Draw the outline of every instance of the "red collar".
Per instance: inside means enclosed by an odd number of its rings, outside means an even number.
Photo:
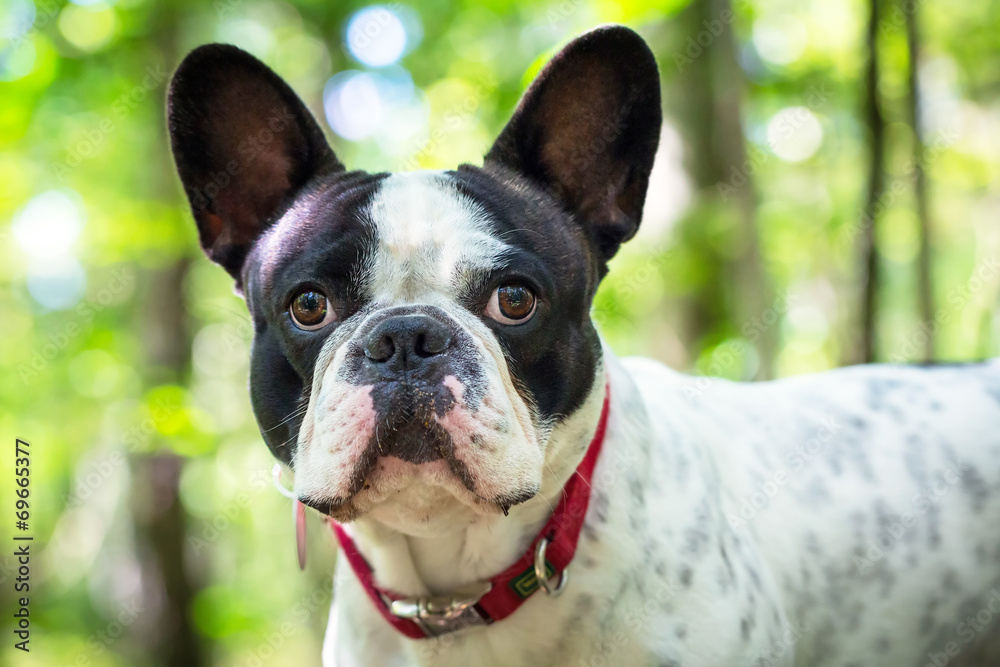
[[[404,600],[404,596],[377,586],[374,582],[373,571],[343,527],[330,521],[345,556],[368,595],[384,618],[401,633],[410,638],[417,639],[444,634],[475,625],[486,625],[506,618],[539,589],[533,562],[539,544],[544,539],[549,541],[544,555],[549,582],[559,582],[574,556],[591,495],[591,479],[605,437],[610,403],[610,387],[606,389],[601,415],[595,434],[581,463],[564,487],[561,498],[552,515],[524,555],[504,571],[490,579],[490,589],[477,601],[453,614],[428,620],[426,615],[414,618],[401,617],[390,610],[393,601]]]

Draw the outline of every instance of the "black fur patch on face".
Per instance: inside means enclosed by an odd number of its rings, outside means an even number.
[[[371,229],[365,222],[364,213],[384,176],[354,172],[331,176],[308,187],[281,222],[274,226],[254,248],[243,269],[247,300],[254,323],[255,332],[252,350],[250,388],[254,412],[263,437],[274,455],[286,463],[290,461],[311,389],[314,368],[323,344],[353,317],[358,317],[363,304],[358,269],[370,240]],[[288,307],[293,297],[305,288],[323,291],[337,311],[338,320],[318,331],[305,331],[297,328],[290,318]]]
[[[590,307],[599,282],[599,262],[583,231],[546,191],[514,173],[496,165],[487,165],[484,169],[465,164],[452,174],[459,190],[474,199],[489,214],[496,235],[513,248],[477,293],[466,294],[466,307],[480,315],[495,286],[511,281],[525,281],[535,290],[538,301],[536,313],[526,325],[506,326],[484,318],[502,345],[508,366],[518,388],[534,406],[542,419],[556,422],[576,411],[590,393],[601,354],[600,341],[590,317]]]

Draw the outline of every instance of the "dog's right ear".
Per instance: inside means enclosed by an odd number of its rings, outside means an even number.
[[[514,114],[486,156],[486,162],[498,163],[537,182],[554,194],[583,227],[597,253],[602,273],[620,245],[637,233],[662,124],[659,78],[655,57],[640,36],[624,26],[599,27],[573,40],[547,64],[524,94]]]
[[[279,76],[251,55],[231,45],[211,44],[197,48],[184,59],[171,81],[167,101],[167,118],[175,162],[198,226],[201,245],[210,258],[226,269],[239,283],[242,264],[255,241],[288,205],[298,190],[315,175],[344,169],[328,145],[316,121],[299,98]]]

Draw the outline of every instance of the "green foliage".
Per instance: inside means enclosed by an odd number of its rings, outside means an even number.
[[[0,351],[0,426],[33,443],[33,533],[45,551],[35,559],[33,652],[27,657],[0,646],[3,664],[153,665],[145,642],[161,621],[151,604],[105,641],[132,600],[151,600],[138,534],[157,500],[133,481],[141,461],[169,451],[186,459],[178,486],[187,521],[183,552],[195,592],[189,614],[214,664],[314,664],[325,622],[335,550],[325,529],[313,524],[309,571],[297,575],[289,503],[270,486],[271,458],[258,435],[245,390],[252,326],[225,273],[204,260],[170,157],[162,115],[167,77],[187,50],[207,41],[232,41],[261,57],[290,81],[322,120],[324,85],[338,71],[369,71],[345,49],[346,22],[362,2],[223,0],[119,0],[79,6],[58,1],[7,0],[0,13],[0,118]],[[552,0],[544,2],[429,0],[404,6],[423,37],[400,61],[417,91],[418,131],[389,136],[390,126],[359,142],[339,138],[322,122],[344,163],[367,170],[442,168],[480,160],[536,71],[569,38],[601,22],[625,22],[645,34],[661,62],[668,124],[640,238],[619,254],[594,306],[604,336],[620,353],[654,355],[681,369],[737,379],[825,370],[850,360],[857,347],[860,213],[865,185],[865,132],[860,121],[865,8],[861,3],[737,1],[733,26],[746,87],[739,112],[747,144],[746,162],[721,166],[718,180],[698,183],[691,164],[719,147],[715,128],[690,132],[706,119],[685,117],[684,104],[702,82],[685,77],[686,67],[697,67],[700,31],[684,23],[691,0]],[[941,321],[920,323],[916,305],[917,222],[913,210],[910,152],[915,135],[905,122],[907,51],[901,18],[888,10],[880,44],[885,74],[879,90],[889,124],[889,192],[877,236],[883,271],[878,352],[885,361],[918,358],[922,331],[934,327],[941,359],[970,359],[1000,353],[997,295],[1000,288],[1000,113],[1000,4],[978,0],[962,3],[921,3],[926,169],[930,178],[934,295]],[[80,225],[78,239],[62,251],[57,246],[70,232],[56,225],[46,238],[25,241],[17,222],[40,194],[54,191]],[[183,359],[179,365],[160,354],[157,323],[172,303],[155,289],[159,275],[182,268]],[[770,292],[765,308],[743,319],[731,264],[756,242]],[[59,307],[44,307],[28,287],[58,259],[86,275],[80,296]],[[780,153],[800,149],[813,122],[822,134],[814,152],[791,162]],[[769,334],[775,338],[774,368],[765,368],[760,343]],[[738,202],[750,191],[755,225],[743,225]],[[798,107],[785,127],[767,128],[780,111]],[[276,636],[286,645],[276,656],[263,638]],[[10,480],[12,460],[4,456],[0,475]],[[12,560],[0,556],[0,574],[8,578]]]

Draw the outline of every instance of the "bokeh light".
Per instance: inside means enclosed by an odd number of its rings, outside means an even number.
[[[14,81],[30,74],[36,64],[37,54],[35,46],[31,38],[21,37],[12,48],[0,52],[0,81]]]
[[[84,352],[76,356],[69,365],[69,378],[74,389],[82,395],[97,398],[102,398],[110,394],[122,380],[123,370],[112,355],[101,349],[92,349]]]
[[[407,47],[407,32],[403,21],[394,9],[386,6],[374,5],[360,10],[352,16],[347,25],[346,38],[346,45],[352,56],[361,63],[370,67],[382,67],[393,64],[402,57]]]
[[[413,139],[425,130],[427,122],[426,104],[418,93],[408,72],[398,65],[374,72],[362,72],[355,70],[346,70],[335,75],[327,83],[324,89],[324,110],[329,126],[340,136],[351,141],[359,141],[379,134],[386,148],[390,148],[387,142],[395,142],[387,154],[396,154],[401,151],[405,152]]]
[[[28,291],[34,300],[44,307],[51,310],[64,310],[74,305],[84,296],[86,285],[86,273],[79,261],[69,256],[61,256],[57,258],[35,263],[29,269],[27,275],[27,285]]]
[[[324,109],[329,126],[341,137],[351,140],[362,140],[373,134],[380,125],[384,111],[376,75],[369,73],[349,70],[337,74],[328,81],[324,90]]]
[[[765,17],[756,21],[753,26],[752,37],[753,43],[757,51],[764,60],[772,64],[781,65],[787,65],[793,63],[801,57],[808,43],[808,35],[804,24],[798,19],[788,14],[783,14],[771,17]]]
[[[47,309],[60,310],[72,306],[82,298],[86,284],[86,272],[71,252],[84,227],[84,212],[77,193],[70,191],[54,190],[41,193],[29,201],[14,218],[12,230],[15,241],[28,260],[26,283],[29,293],[35,301]]]
[[[823,132],[821,124],[814,114],[807,107],[797,106],[783,109],[774,115],[768,123],[766,135],[769,147],[776,156],[787,162],[801,162],[813,156],[823,142]]]
[[[16,241],[22,250],[31,257],[37,259],[51,259],[70,252],[84,226],[83,211],[76,193],[55,190],[41,193],[30,200],[14,218],[12,229]]]
[[[58,24],[60,32],[67,41],[79,50],[86,52],[93,52],[108,44],[116,31],[118,23],[113,9],[103,2],[96,2],[87,6],[69,5],[64,8],[59,17]]]

